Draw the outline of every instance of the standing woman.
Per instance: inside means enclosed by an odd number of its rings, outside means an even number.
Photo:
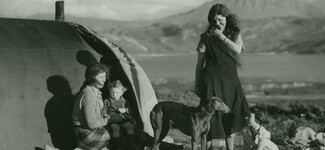
[[[86,80],[84,85],[81,90],[78,94],[77,99],[74,106],[73,113],[73,124],[75,125],[75,129],[77,140],[77,147],[81,149],[95,150],[106,149],[106,147],[110,138],[109,133],[103,126],[107,125],[108,118],[105,118],[102,112],[103,107],[103,103],[102,96],[100,90],[103,87],[106,80],[106,73],[107,69],[103,65],[99,64],[94,64],[96,65],[89,66],[86,70],[85,74]]]
[[[215,96],[220,97],[232,111],[230,113],[224,114],[217,111],[213,117],[212,115],[210,132],[208,138],[208,146],[211,145],[211,140],[216,139],[225,138],[227,150],[234,150],[234,133],[241,131],[246,124],[245,117],[248,113],[249,109],[248,104],[238,77],[237,68],[239,65],[238,56],[244,48],[238,25],[238,22],[235,15],[231,14],[227,7],[222,4],[217,4],[212,6],[208,15],[209,26],[206,32],[202,34],[197,50],[198,52],[198,59],[196,68],[195,87],[195,92],[201,99],[201,104],[206,103],[208,99]]]

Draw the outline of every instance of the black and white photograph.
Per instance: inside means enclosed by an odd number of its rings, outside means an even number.
[[[13,0],[0,0],[0,150],[325,150],[325,0]]]

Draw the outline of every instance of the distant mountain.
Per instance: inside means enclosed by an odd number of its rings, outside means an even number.
[[[241,20],[253,20],[278,17],[287,17],[310,18],[325,18],[325,0],[213,0],[203,4],[197,8],[182,14],[170,16],[165,18],[160,21],[165,22],[165,21],[174,22],[199,22],[204,21],[206,22],[209,9],[215,4],[220,3],[225,5],[229,8],[231,12],[237,14]]]
[[[188,12],[156,20],[148,21],[119,21],[89,18],[81,18],[70,16],[66,16],[66,20],[86,25],[103,35],[131,53],[194,53],[201,33],[205,31],[207,27],[207,14],[211,6],[217,3],[222,3],[228,6],[230,10],[238,15],[241,20],[241,30],[247,53],[248,52],[305,53],[325,53],[325,10],[323,10],[325,4],[325,0],[213,0],[205,3],[198,7]]]
[[[282,18],[263,19],[255,20],[242,20],[242,34],[246,49],[246,52],[256,52],[261,53],[265,52],[286,53],[325,53],[325,19],[312,20],[294,17],[286,17]],[[201,33],[207,28],[207,24],[202,22],[196,22],[194,23],[181,24],[171,23],[156,23],[151,25],[138,28],[129,28],[125,29],[119,28],[106,30],[101,33],[130,52],[133,53],[164,53],[168,52],[177,53],[194,53]]]
[[[322,8],[325,6],[325,1],[321,0],[216,0],[205,3],[199,7],[188,12],[158,20],[150,25],[134,28],[118,28],[107,30],[103,32],[107,37],[113,40],[132,53],[164,53],[168,52],[179,53],[194,53],[199,39],[200,35],[207,27],[207,14],[210,7],[217,3],[222,3],[228,6],[231,11],[237,14],[241,20],[242,34],[246,49],[246,52],[250,52],[303,53],[325,53],[325,16]]]
[[[148,20],[142,21],[144,20],[138,21],[127,21],[113,20],[96,18],[80,17],[72,16],[74,15],[65,14],[65,21],[70,22],[74,22],[85,25],[92,28],[92,29],[101,31],[102,30],[113,28],[127,27],[131,28],[132,27],[140,27],[152,24],[155,21]],[[55,20],[55,15],[53,14],[38,14],[34,15],[27,17],[29,19],[50,20]]]
[[[325,54],[325,19],[312,19],[303,19],[295,17],[287,17],[285,18],[276,18],[260,20],[250,21],[243,21],[242,27],[242,32],[247,51],[252,52],[266,52],[287,53],[285,52],[294,53],[304,54],[317,53],[321,53]]]

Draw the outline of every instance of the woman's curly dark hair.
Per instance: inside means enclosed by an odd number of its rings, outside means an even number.
[[[208,18],[207,17],[210,26],[214,26],[215,24],[215,16],[217,15],[221,15],[225,17],[227,17],[228,13],[229,15],[230,13],[229,9],[224,5],[222,4],[216,4],[212,6],[209,11]]]
[[[234,14],[228,14],[226,18],[226,26],[224,32],[223,30],[224,35],[232,41],[236,41],[240,33],[239,20],[238,20],[236,15]],[[237,67],[241,67],[241,63],[239,58],[238,55],[231,51],[230,52],[230,53],[234,59],[237,65]]]
[[[224,35],[228,37],[230,40],[235,41],[238,37],[238,36],[240,33],[239,20],[238,20],[236,15],[234,14],[229,14],[226,18],[226,26],[224,32],[223,30]]]
[[[240,32],[239,21],[236,15],[231,13],[230,12],[228,8],[225,5],[221,4],[215,4],[215,5],[211,7],[208,15],[208,19],[209,25],[208,30],[212,29],[215,24],[215,22],[214,17],[217,15],[221,15],[225,17],[226,17],[226,26],[224,31],[223,32],[226,37],[233,41],[234,41],[237,39]]]

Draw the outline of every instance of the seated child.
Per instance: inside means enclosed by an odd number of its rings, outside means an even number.
[[[129,118],[129,110],[127,106],[128,103],[126,101],[122,96],[127,89],[119,80],[117,80],[109,84],[108,89],[109,87],[109,99],[104,100],[105,109],[107,114],[109,118],[108,121],[108,125],[110,129],[112,132],[112,144],[118,146],[125,145],[121,143],[123,142],[123,139],[121,139],[121,135],[120,128],[122,128],[126,130],[128,144],[132,143],[134,133],[134,129],[133,131],[134,126]],[[116,149],[118,148],[113,148]]]
[[[254,106],[250,107],[250,114],[246,117],[247,123],[250,129],[251,130],[247,131],[244,130],[245,150],[278,150],[278,148],[270,139],[270,132],[265,129],[261,124],[268,123],[267,114],[267,112],[265,108],[260,106]]]

